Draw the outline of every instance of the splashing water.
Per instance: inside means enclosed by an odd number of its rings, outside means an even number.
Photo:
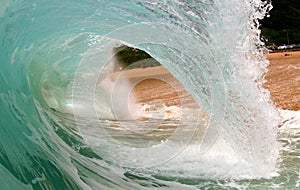
[[[6,0],[0,3],[0,32],[1,36],[0,69],[0,115],[0,189],[146,189],[150,188],[179,189],[219,188],[278,187],[284,186],[288,167],[281,166],[289,156],[279,159],[280,145],[277,138],[277,127],[280,121],[279,114],[270,101],[268,92],[261,87],[268,62],[261,56],[263,43],[259,40],[258,19],[262,19],[271,6],[265,1],[255,0],[199,1],[160,1],[114,0],[64,1]],[[137,89],[155,82],[164,85],[164,90],[177,99],[171,101],[168,96],[146,102],[140,101],[152,93],[139,96]],[[122,61],[116,59],[121,47],[127,47],[147,53],[147,58],[122,68]],[[157,67],[142,68],[143,77],[133,74],[138,66],[159,63],[164,67],[164,75],[155,74]],[[297,186],[297,174],[288,185]]]

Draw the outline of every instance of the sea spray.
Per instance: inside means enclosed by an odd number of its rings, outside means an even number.
[[[270,10],[271,6],[267,2],[255,1],[240,2],[240,1],[225,2],[216,3],[217,14],[213,14],[213,20],[219,22],[212,22],[208,27],[211,43],[214,48],[213,54],[217,64],[220,64],[220,71],[223,76],[220,83],[224,86],[222,90],[218,90],[219,95],[224,93],[224,102],[217,103],[218,106],[224,104],[224,111],[217,106],[213,114],[215,115],[221,110],[217,118],[224,118],[227,125],[233,127],[223,127],[219,128],[227,141],[235,140],[230,145],[246,156],[253,168],[260,168],[256,171],[267,174],[274,170],[278,157],[279,145],[276,138],[279,119],[278,113],[270,102],[268,93],[261,87],[263,75],[265,74],[268,61],[261,56],[263,48],[263,44],[260,40],[260,33],[258,19],[262,19],[266,12]],[[224,126],[222,119],[216,119],[219,124]],[[225,119],[234,115],[235,118]],[[243,25],[240,23],[248,23]],[[234,140],[231,136],[235,136]]]

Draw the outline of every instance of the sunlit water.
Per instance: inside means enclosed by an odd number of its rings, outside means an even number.
[[[259,36],[258,22],[271,7],[259,0],[197,1],[157,1],[113,0],[67,1],[1,0],[0,5],[0,37],[1,41],[0,64],[0,106],[0,185],[1,189],[180,189],[297,189],[300,185],[299,112],[280,111],[282,118],[269,99],[268,92],[261,88],[267,62],[261,55],[262,47]],[[168,105],[160,99],[145,103],[138,102],[131,92],[133,80],[128,78],[125,71],[116,69],[115,50],[123,45],[136,48],[146,52],[162,64],[182,85],[169,84],[178,94],[181,105]],[[190,104],[190,99],[181,93],[183,87],[193,98],[196,104]],[[162,81],[169,83],[167,79],[157,77]]]

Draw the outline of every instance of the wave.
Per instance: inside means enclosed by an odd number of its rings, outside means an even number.
[[[202,0],[190,2],[181,0],[171,1],[120,1],[92,0],[84,2],[66,1],[7,1],[2,2],[0,12],[0,23],[1,43],[0,62],[2,66],[0,71],[1,107],[0,169],[1,181],[5,188],[12,187],[26,189],[83,189],[116,188],[143,189],[149,187],[187,188],[185,183],[174,182],[177,177],[200,177],[204,179],[251,177],[249,178],[270,177],[276,170],[280,145],[276,138],[280,117],[270,100],[268,92],[262,88],[263,79],[268,61],[261,55],[263,50],[258,22],[271,7],[266,1],[254,0],[242,1],[236,0],[222,1],[210,1]],[[179,95],[181,104],[173,107],[162,104],[159,110],[146,115],[148,120],[135,118],[127,105],[137,105],[128,98],[131,91],[130,80],[125,77],[124,72],[117,76],[117,82],[113,82],[110,78],[115,72],[117,49],[124,46],[145,52],[150,61],[159,62],[182,86],[170,86],[180,94],[183,88],[197,104],[196,108],[187,104],[183,96]],[[149,103],[132,109],[145,110]],[[168,84],[170,79],[157,78]],[[154,102],[155,106],[162,102]]]

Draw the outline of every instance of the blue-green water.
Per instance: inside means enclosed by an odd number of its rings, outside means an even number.
[[[113,0],[59,1],[33,0],[0,0],[0,65],[0,116],[0,189],[217,189],[299,189],[299,132],[297,128],[278,131],[277,127],[281,121],[278,112],[269,99],[268,92],[261,88],[267,62],[261,55],[263,45],[260,40],[258,26],[258,19],[263,17],[271,6],[258,0],[198,1],[172,0],[161,1]],[[122,78],[118,84],[107,81],[111,65],[114,61],[114,48],[123,44],[143,50],[157,60],[177,78],[200,106],[202,111],[184,105],[173,109],[179,113],[173,117],[158,114],[150,116],[150,120],[140,121],[128,116],[128,110],[122,103],[127,101],[121,95],[128,93],[126,80]],[[157,126],[163,126],[162,132],[157,133]],[[201,115],[203,110],[206,116]]]

